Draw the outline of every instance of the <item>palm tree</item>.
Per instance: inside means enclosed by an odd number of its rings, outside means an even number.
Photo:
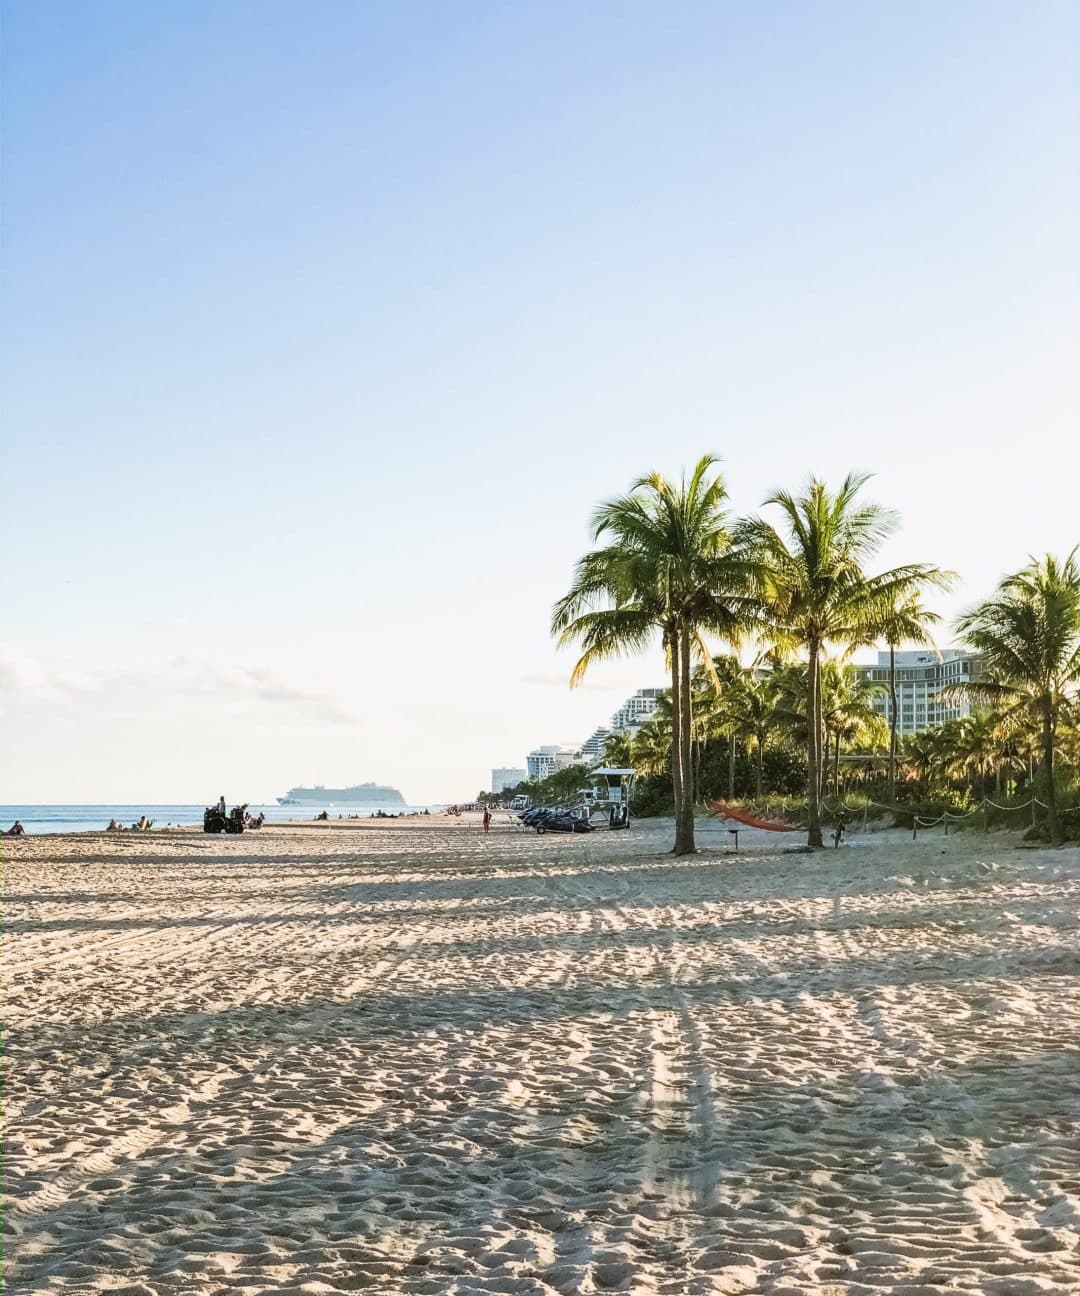
[[[728,695],[727,713],[736,733],[741,733],[747,740],[752,739],[755,759],[755,795],[760,799],[763,794],[763,762],[765,749],[771,735],[781,724],[781,688],[773,674],[747,669],[742,672]]]
[[[896,683],[896,648],[904,642],[920,645],[932,644],[931,627],[941,621],[939,615],[924,607],[919,591],[915,590],[901,596],[886,607],[878,632],[888,645],[889,657],[889,795],[892,802],[896,800],[896,771],[898,752],[898,701]],[[952,573],[940,572],[935,583],[942,589],[954,581]]]
[[[673,738],[671,724],[655,716],[639,728],[633,739],[629,764],[648,776],[661,773],[665,766],[671,766]]]
[[[981,675],[976,679],[956,687],[956,691],[997,707],[1003,720],[1014,718],[1038,733],[1050,840],[1057,846],[1065,840],[1058,811],[1055,783],[1055,754],[1058,726],[1070,718],[1080,687],[1080,573],[1076,548],[1062,561],[1049,554],[1001,580],[994,595],[958,619],[957,630],[981,658]]]
[[[820,701],[823,725],[824,749],[827,758],[831,738],[834,746],[833,767],[833,794],[839,796],[839,774],[841,743],[852,743],[862,737],[883,738],[883,723],[873,704],[874,695],[881,691],[882,685],[859,678],[855,667],[831,660],[821,662],[820,681]]]
[[[714,739],[723,739],[727,746],[728,774],[728,798],[735,799],[735,765],[739,725],[738,717],[733,709],[735,697],[743,675],[743,669],[736,654],[713,656],[711,663],[701,665],[695,673],[694,683],[695,687],[696,713],[700,720],[697,729],[698,738],[703,745]]]
[[[607,544],[584,555],[577,563],[571,588],[552,610],[552,631],[561,646],[576,641],[584,649],[571,674],[572,688],[595,661],[644,650],[658,632],[670,666],[673,714],[672,774],[676,813],[675,854],[695,852],[691,746],[692,724],[691,661],[696,652],[708,664],[712,662],[702,637],[707,631],[732,640],[747,617],[739,591],[744,581],[745,565],[732,551],[726,487],[711,454],[700,458],[689,478],[673,484],[657,472],[636,480],[629,493],[600,505],[590,524],[594,541],[609,540]]]
[[[959,773],[968,780],[973,790],[978,785],[980,796],[988,797],[992,784],[1000,791],[1002,768],[1006,760],[1006,740],[1001,719],[994,711],[983,709],[961,718],[957,723],[955,762]]]
[[[831,642],[851,647],[872,642],[888,608],[924,586],[941,580],[937,569],[925,564],[910,564],[868,577],[863,567],[897,526],[896,514],[875,504],[859,504],[856,498],[868,475],[850,473],[834,494],[817,478],[811,478],[800,496],[781,490],[764,502],[781,509],[786,536],[762,518],[749,518],[739,529],[740,540],[753,557],[762,619],[780,648],[805,650],[808,658],[807,718],[808,738],[808,845],[823,847],[821,822],[822,718],[820,691],[821,656]]]
[[[931,785],[939,754],[939,747],[935,739],[936,731],[924,731],[909,734],[902,742],[901,764],[908,771],[907,778],[918,785],[921,792],[927,792]]]
[[[630,768],[633,758],[632,751],[633,737],[628,731],[617,731],[609,734],[604,741],[602,751],[602,764],[617,768]]]

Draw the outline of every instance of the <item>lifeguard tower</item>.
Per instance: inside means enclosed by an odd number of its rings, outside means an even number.
[[[590,777],[598,786],[596,805],[607,807],[609,828],[616,829],[628,827],[630,820],[630,803],[633,783],[637,772],[631,768],[600,767],[591,771]]]

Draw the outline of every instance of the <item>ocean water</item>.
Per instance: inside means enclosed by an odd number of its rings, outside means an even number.
[[[202,825],[204,806],[186,804],[110,803],[95,805],[0,805],[0,831],[7,830],[15,819],[19,820],[27,834],[62,833],[105,829],[112,818],[129,827],[144,814],[155,822],[153,827]],[[435,814],[445,806],[422,806],[378,804],[348,805],[319,804],[284,806],[276,804],[271,805],[249,804],[248,812],[252,814],[264,813],[267,822],[314,819],[324,808],[333,819],[355,815],[366,818],[381,809],[385,814],[418,813],[426,809]]]

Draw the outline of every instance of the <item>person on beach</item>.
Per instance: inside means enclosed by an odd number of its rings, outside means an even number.
[[[485,806],[483,814],[483,829],[485,833],[489,832],[490,828],[491,817],[489,808]]]
[[[226,801],[223,793],[219,798],[217,809],[218,813],[224,817],[226,816]]]
[[[7,830],[5,835],[14,836],[19,836],[24,834],[24,828],[20,821],[16,819],[10,829]]]

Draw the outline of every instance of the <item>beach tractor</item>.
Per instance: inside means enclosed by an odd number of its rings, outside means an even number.
[[[204,833],[211,833],[242,834],[245,827],[245,813],[248,806],[244,805],[235,806],[228,814],[223,814],[216,806],[206,808],[204,812],[203,827]]]

